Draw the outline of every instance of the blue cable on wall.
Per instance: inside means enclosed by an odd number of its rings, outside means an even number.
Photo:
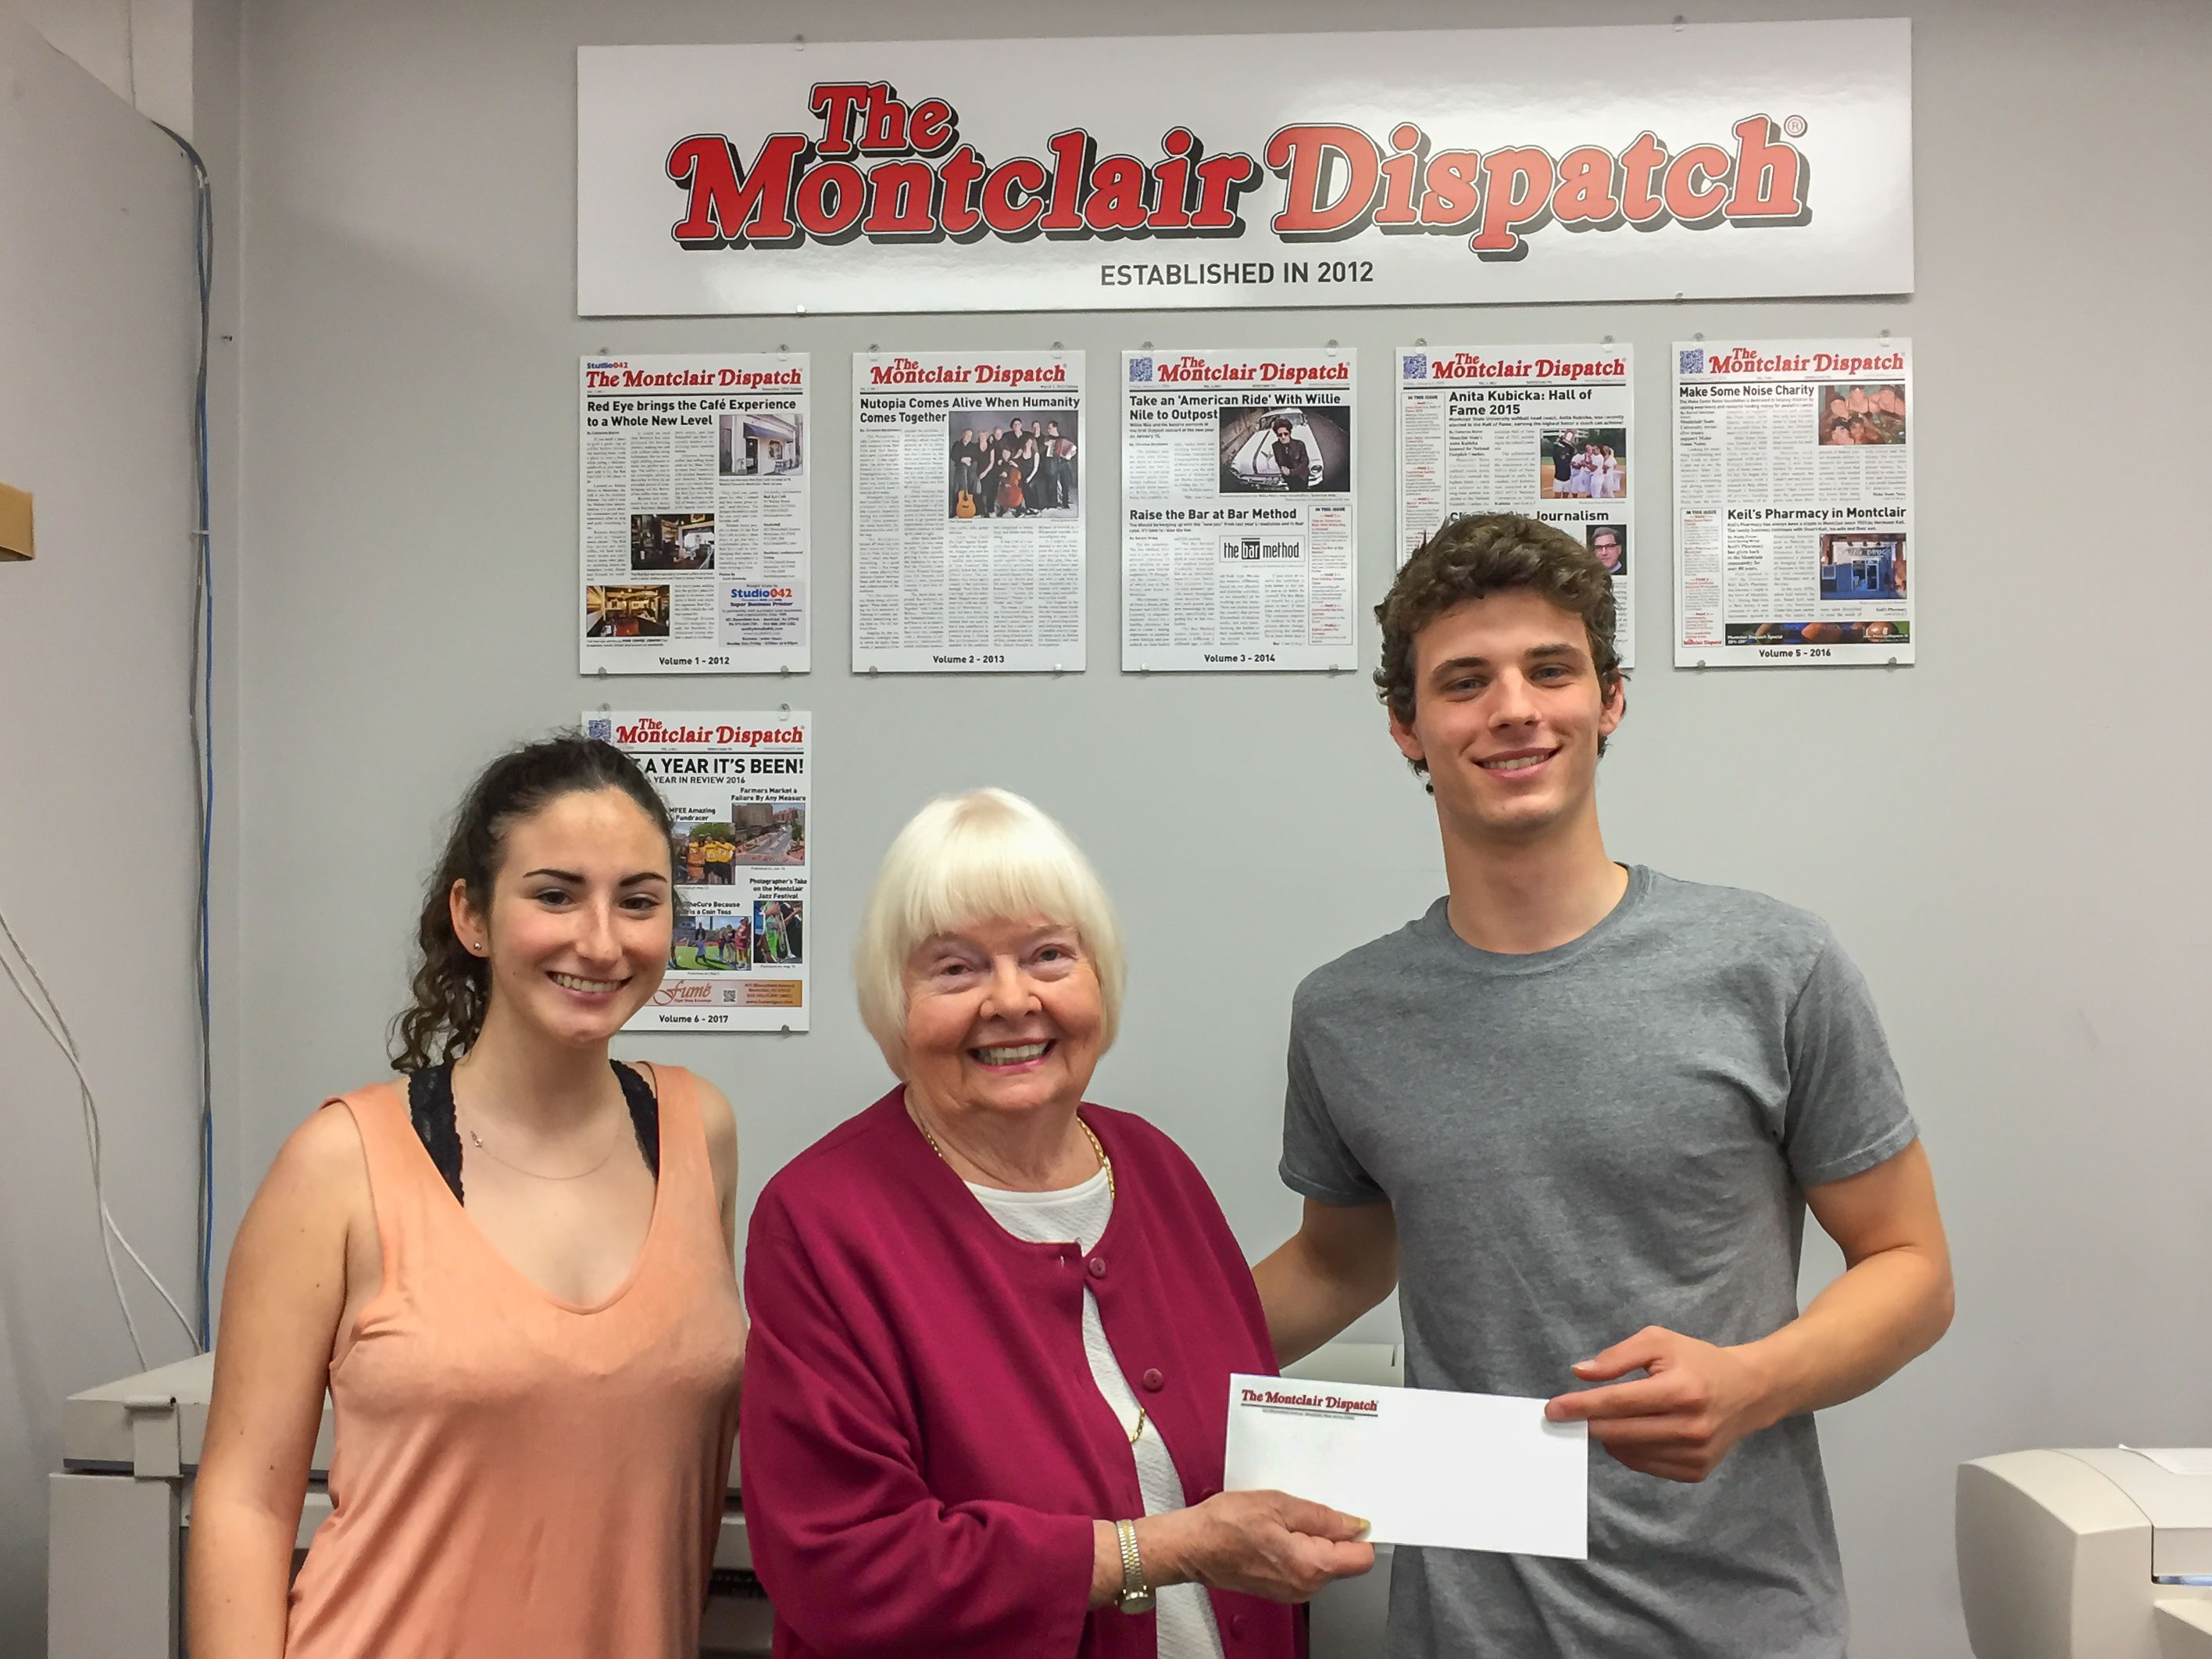
[[[175,131],[155,123],[180,148],[193,169],[196,190],[194,257],[200,319],[194,404],[194,438],[197,488],[191,650],[188,704],[198,811],[196,988],[199,1058],[198,1172],[195,1315],[198,1345],[204,1352],[210,1344],[214,1181],[211,1036],[211,864],[216,773],[212,710],[214,628],[208,386],[214,234],[211,184],[204,162],[192,144]]]

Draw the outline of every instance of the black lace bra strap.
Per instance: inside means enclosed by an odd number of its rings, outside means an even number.
[[[653,1085],[635,1067],[619,1061],[611,1061],[625,1097],[641,1157],[657,1182],[659,1169],[660,1139],[658,1099]]]
[[[450,1061],[410,1074],[408,1091],[410,1121],[428,1156],[458,1201],[465,1202],[462,1174],[462,1148],[457,1126]],[[616,1060],[611,1062],[623,1091],[642,1158],[657,1182],[659,1159],[659,1107],[652,1085],[636,1069]]]
[[[450,1061],[412,1073],[409,1080],[409,1103],[411,1121],[421,1142],[458,1202],[463,1201],[462,1149],[457,1127]]]

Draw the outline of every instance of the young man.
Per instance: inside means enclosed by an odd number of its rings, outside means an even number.
[[[1401,1548],[1393,1571],[1390,1652],[1405,1656],[1842,1659],[1847,1639],[1843,1584],[1812,1413],[1869,1389],[1936,1340],[1950,1319],[1952,1281],[1929,1173],[1866,986],[1820,919],[1752,892],[1684,883],[1607,857],[1594,796],[1598,756],[1625,714],[1610,580],[1579,540],[1527,518],[1502,514],[1449,521],[1407,562],[1382,605],[1382,689],[1394,740],[1435,795],[1449,892],[1422,918],[1310,975],[1294,1001],[1282,1178],[1306,1198],[1302,1229],[1255,1270],[1279,1359],[1287,1362],[1326,1341],[1398,1285],[1410,1384],[1547,1398],[1553,1419],[1588,1421],[1593,1448],[1588,1562]],[[1848,1269],[1800,1315],[1796,1296],[1804,1208],[1840,1244]]]

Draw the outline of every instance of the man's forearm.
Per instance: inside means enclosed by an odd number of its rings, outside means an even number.
[[[1739,1350],[1765,1373],[1765,1419],[1770,1422],[1843,1403],[1875,1387],[1936,1343],[1950,1323],[1954,1299],[1948,1258],[1912,1245],[1877,1252],[1850,1268],[1824,1289],[1799,1317],[1770,1336]]]
[[[1801,1316],[1763,1340],[1725,1347],[1657,1326],[1648,1327],[1571,1368],[1578,1380],[1601,1385],[1554,1397],[1546,1408],[1551,1421],[1583,1420],[1613,1457],[1632,1468],[1668,1480],[1701,1481],[1742,1437],[1784,1419],[1847,1401],[1877,1385],[1941,1337],[1952,1315],[1952,1285],[1948,1255],[1924,1152],[1915,1141],[1888,1160],[1859,1174],[1807,1189],[1808,1206],[1844,1251],[1848,1267]]]
[[[1347,1326],[1364,1310],[1349,1307],[1352,1298],[1315,1272],[1299,1238],[1295,1236],[1255,1267],[1254,1274],[1278,1365],[1290,1364],[1322,1345]]]
[[[1389,1295],[1397,1279],[1394,1229],[1389,1249],[1349,1253],[1318,1249],[1309,1231],[1303,1229],[1253,1268],[1278,1364],[1287,1364],[1325,1344]]]

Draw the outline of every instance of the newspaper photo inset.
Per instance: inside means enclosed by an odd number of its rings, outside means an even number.
[[[808,604],[811,507],[808,482],[809,362],[805,354],[586,357],[580,362],[580,672],[612,674],[803,672],[811,669]]]
[[[1632,452],[1634,395],[1632,349],[1608,343],[1601,344],[1460,348],[1406,347],[1397,349],[1399,467],[1397,565],[1449,517],[1504,512],[1521,514],[1557,526],[1582,541],[1612,574],[1615,611],[1614,644],[1622,668],[1634,667],[1634,581],[1629,547],[1640,457]]]
[[[806,932],[811,715],[791,711],[650,714],[586,711],[582,717],[586,735],[617,744],[635,760],[668,808],[677,900],[667,974],[654,998],[626,1024],[630,1030],[805,1031],[811,1025]]]
[[[1905,339],[1832,342],[1677,342],[1674,348],[1676,665],[1712,666],[1913,663],[1917,644],[1912,593],[1911,343]]]
[[[1080,352],[854,354],[853,666],[857,672],[1075,672],[1085,668],[1084,355]]]
[[[1356,354],[1347,348],[1322,349],[1126,351],[1122,356],[1123,433],[1122,665],[1125,672],[1322,672],[1357,667],[1353,620],[1356,532],[1352,422]]]

